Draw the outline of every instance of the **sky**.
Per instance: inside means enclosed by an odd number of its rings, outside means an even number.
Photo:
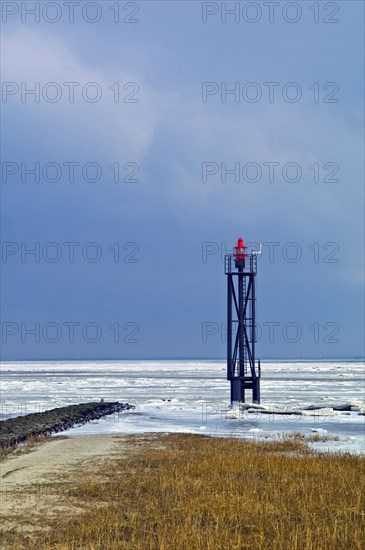
[[[253,250],[263,244],[257,272],[257,358],[298,358],[357,357],[364,355],[364,164],[363,160],[364,70],[364,3],[359,1],[317,2],[232,2],[158,1],[120,2],[105,0],[97,2],[2,2],[2,183],[2,282],[1,331],[3,360],[64,359],[225,358],[226,281],[223,258],[241,235]]]

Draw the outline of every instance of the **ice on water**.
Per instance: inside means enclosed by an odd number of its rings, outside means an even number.
[[[1,418],[3,419],[62,406],[101,399],[128,402],[137,406],[133,412],[128,411],[68,430],[69,434],[165,432],[184,432],[223,436],[230,435],[252,439],[273,438],[287,432],[316,433],[340,438],[315,444],[318,448],[361,453],[365,452],[364,435],[364,368],[361,362],[268,362],[262,364],[261,397],[261,409],[252,404],[230,407],[229,390],[224,361],[157,361],[82,361],[46,362],[6,362],[2,364],[1,389]]]

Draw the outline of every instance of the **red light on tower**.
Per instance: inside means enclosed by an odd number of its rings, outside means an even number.
[[[241,237],[239,238],[238,239],[237,244],[234,248],[234,257],[239,260],[244,260],[246,255],[245,251],[248,247],[244,244],[244,241],[242,237]]]

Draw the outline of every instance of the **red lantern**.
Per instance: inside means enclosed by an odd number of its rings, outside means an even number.
[[[244,260],[245,258],[245,251],[247,248],[247,247],[244,243],[244,242],[243,238],[240,237],[237,242],[237,244],[234,248],[234,255],[237,260]]]

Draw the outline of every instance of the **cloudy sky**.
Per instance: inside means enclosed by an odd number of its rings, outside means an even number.
[[[249,243],[264,243],[257,274],[258,357],[352,357],[364,354],[363,249],[363,178],[364,12],[363,2],[225,2],[172,1],[104,2],[40,2],[34,13],[35,2],[2,2],[2,96],[3,130],[2,163],[2,359],[225,357],[226,283],[222,259],[240,235]]]

